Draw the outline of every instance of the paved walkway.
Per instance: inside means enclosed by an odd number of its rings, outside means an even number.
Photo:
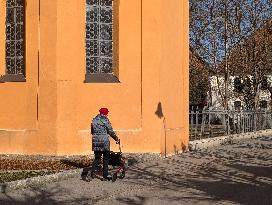
[[[0,204],[4,205],[8,204],[13,205],[21,204],[32,205],[46,205],[55,204],[60,205],[69,204],[77,204],[81,205],[86,204],[132,204],[130,205],[152,204],[156,205],[165,204],[169,205],[176,204],[241,204],[272,205],[272,137],[262,138],[257,139],[219,147],[203,151],[187,153],[160,160],[136,164],[130,168],[125,179],[114,182],[104,182],[97,179],[90,182],[83,182],[79,177],[45,185],[44,187],[13,191],[5,194],[0,194]]]

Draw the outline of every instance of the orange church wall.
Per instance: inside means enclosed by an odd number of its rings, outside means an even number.
[[[122,152],[151,152],[164,154],[165,149],[168,155],[182,149],[183,145],[188,145],[188,26],[188,2],[177,0],[168,1],[164,0],[119,0],[119,11],[118,76],[121,83],[84,83],[85,69],[85,0],[61,0],[51,1],[41,0],[40,5],[34,0],[27,0],[27,29],[26,33],[27,51],[26,82],[14,83],[0,83],[0,94],[1,98],[0,107],[1,112],[0,121],[0,136],[3,141],[0,146],[0,153],[70,155],[91,153],[91,139],[89,128],[91,119],[97,114],[100,107],[108,107],[110,111],[109,116],[112,124],[122,143]],[[165,117],[165,128],[162,119],[155,114],[159,102],[162,106],[162,110]],[[111,141],[112,149],[117,150],[117,146]],[[0,57],[4,56],[3,49],[0,48]],[[1,32],[0,41],[4,38]],[[40,7],[40,23],[39,20],[39,8]]]
[[[0,83],[0,94],[1,98],[0,103],[0,129],[35,129],[36,125],[36,107],[37,85],[37,71],[38,59],[37,55],[38,45],[37,33],[38,25],[38,18],[32,18],[37,15],[38,7],[38,3],[35,1],[30,1],[28,7],[29,11],[27,14],[26,18],[30,26],[26,26],[26,31],[29,35],[26,36],[26,41],[29,42],[26,46],[26,57],[29,59],[26,63],[26,72],[28,77],[27,82],[13,83]],[[1,74],[4,74],[5,70],[5,22],[2,14],[5,14],[5,1],[1,1],[0,4],[1,21],[0,26],[0,66]]]
[[[189,98],[187,94],[189,91],[189,73],[188,71],[189,59],[188,55],[189,27],[188,21],[189,17],[188,1],[175,0],[170,3],[166,1],[162,1],[162,30],[161,35],[162,33],[162,58],[160,66],[160,96],[165,117],[166,141],[166,149],[168,153],[174,153],[176,149],[181,150],[188,144],[189,122],[189,116],[188,112],[189,108]],[[165,146],[165,140],[162,140],[162,145]]]

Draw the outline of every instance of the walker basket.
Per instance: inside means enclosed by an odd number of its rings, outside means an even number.
[[[109,165],[114,166],[121,166],[122,164],[121,160],[122,156],[122,153],[120,152],[110,152],[109,159]]]

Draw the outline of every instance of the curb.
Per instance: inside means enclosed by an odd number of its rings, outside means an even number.
[[[252,139],[262,136],[267,136],[272,135],[272,129],[267,129],[269,130],[264,130],[260,131],[245,133],[241,134],[237,134],[226,136],[217,137],[204,139],[200,140],[197,140],[189,142],[189,151],[194,151],[204,149],[206,149],[210,147],[219,146],[225,144],[230,144],[241,140]]]

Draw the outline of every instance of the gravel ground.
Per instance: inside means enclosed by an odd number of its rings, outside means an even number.
[[[147,204],[152,204],[156,205],[165,204],[208,204],[241,204],[272,205],[272,137],[260,137],[256,139],[230,144],[196,152],[188,152],[165,159],[163,158],[134,164],[126,173],[126,177],[122,180],[119,179],[115,182],[107,182],[96,179],[90,182],[83,181],[78,177],[49,184],[39,187],[20,190],[16,190],[4,194],[0,194],[0,204],[4,205],[8,204],[12,205],[23,204],[31,205],[42,204],[46,205],[55,204],[61,205],[68,204],[77,204],[81,205],[86,204],[130,204],[134,205]]]

